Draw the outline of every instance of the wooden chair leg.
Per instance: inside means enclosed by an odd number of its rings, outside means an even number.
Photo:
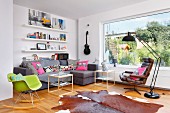
[[[22,94],[23,93],[19,93],[19,94],[15,102],[15,104],[19,101]]]
[[[41,100],[37,92],[35,91],[36,96],[39,100],[40,102]]]
[[[33,96],[31,92],[30,91],[30,96],[32,104],[33,107],[34,105],[33,100]]]
[[[37,102],[42,100],[45,98],[40,98],[37,92],[35,91],[34,90],[35,94],[34,95],[32,91],[28,91],[28,92],[23,92],[19,93],[19,94],[15,102],[15,103],[20,102],[26,103],[31,102],[32,104],[32,106],[22,107],[17,107],[13,106],[3,105],[3,107],[11,109],[22,110],[30,109],[35,108],[34,103],[35,102]],[[30,98],[30,100],[28,100],[28,99],[24,97],[23,93],[28,94],[29,92]],[[39,99],[35,99],[34,101],[34,96],[38,98]],[[26,100],[22,100],[21,98],[22,97]]]

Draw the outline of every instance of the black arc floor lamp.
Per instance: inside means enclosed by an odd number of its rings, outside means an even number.
[[[134,32],[128,32],[128,35],[123,38],[122,41],[136,41],[135,38],[141,42],[149,52],[153,55],[156,60],[155,68],[153,74],[152,80],[150,86],[150,92],[146,92],[144,95],[145,97],[155,99],[159,98],[161,96],[158,94],[153,92],[153,89],[154,91],[156,81],[158,74],[161,61],[161,57],[159,56],[155,50],[153,50],[149,44],[143,41],[138,38],[136,37],[138,36],[134,37],[130,34],[132,33],[137,34]]]

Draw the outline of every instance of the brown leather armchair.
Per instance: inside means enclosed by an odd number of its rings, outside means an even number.
[[[137,88],[135,87],[138,85],[142,85],[142,84],[144,85],[145,84],[147,79],[150,74],[150,72],[152,68],[154,61],[153,59],[149,58],[143,58],[143,62],[141,66],[142,67],[146,67],[146,68],[142,74],[140,75],[139,76],[138,72],[134,71],[135,72],[127,71],[126,71],[120,74],[120,79],[124,82],[130,83],[128,84],[135,86],[132,88],[123,88],[126,89],[130,89],[124,93],[131,91],[135,91],[140,94],[141,94]]]

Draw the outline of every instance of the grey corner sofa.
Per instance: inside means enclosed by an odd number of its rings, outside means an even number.
[[[94,71],[98,69],[98,65],[96,64],[88,64],[88,70],[86,71],[78,71],[76,70],[64,71],[64,73],[68,73],[73,74],[73,80],[74,84],[81,85],[85,85],[89,84],[94,83]],[[34,72],[33,69],[31,69],[28,65],[32,64],[31,63],[31,62],[35,62],[36,61],[23,61],[19,67],[14,67],[14,70],[13,70],[15,74],[21,73],[22,75],[27,76],[25,75],[38,74]],[[42,66],[43,67],[55,65],[64,65],[64,66],[68,65],[68,64],[67,60],[40,60],[36,62],[39,62],[40,62]],[[48,75],[50,74],[54,74],[58,72],[48,72],[50,73],[45,73],[41,75],[38,75],[39,78],[42,83],[42,85],[41,89],[45,89],[48,88]],[[54,83],[58,81],[57,80],[56,78],[52,78],[51,77],[50,82]],[[63,81],[71,81],[71,78],[66,78],[68,79],[63,79]],[[52,87],[54,86],[49,86]]]

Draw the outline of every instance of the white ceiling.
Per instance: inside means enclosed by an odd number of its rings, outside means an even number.
[[[76,19],[87,16],[98,13],[103,12],[114,9],[127,6],[130,5],[142,2],[147,0],[14,0],[14,4],[15,4],[39,10],[54,14],[69,18]]]

